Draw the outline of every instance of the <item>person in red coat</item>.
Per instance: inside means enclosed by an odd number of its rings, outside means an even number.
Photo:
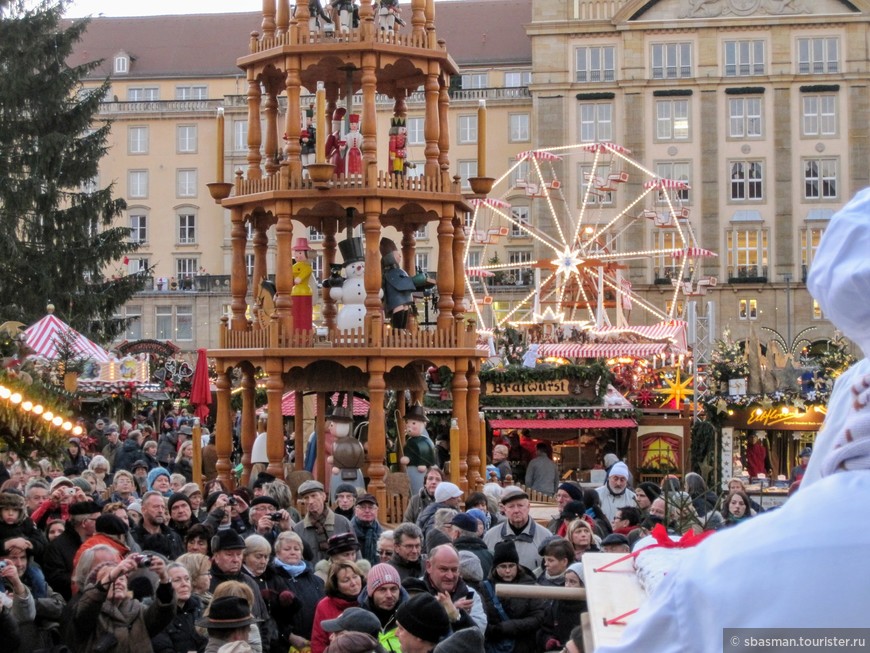
[[[748,443],[746,447],[746,462],[750,478],[756,478],[760,475],[767,475],[771,467],[768,456],[768,450],[760,440],[758,440],[755,434],[751,433],[748,437]]]
[[[353,561],[338,561],[331,565],[325,586],[325,597],[317,604],[312,631],[310,644],[312,653],[323,653],[329,644],[329,633],[325,632],[322,627],[323,621],[337,618],[349,607],[359,607],[359,596],[366,578],[360,569]]]

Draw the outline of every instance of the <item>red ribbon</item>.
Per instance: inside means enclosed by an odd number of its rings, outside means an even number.
[[[672,540],[668,534],[666,528],[661,524],[657,524],[649,534],[656,540],[656,544],[649,545],[637,551],[627,554],[604,565],[595,569],[594,572],[602,572],[626,560],[637,557],[643,551],[659,547],[672,549],[677,548],[681,549],[694,547],[716,531],[705,531],[699,534],[694,532],[694,530],[689,530],[677,541]]]

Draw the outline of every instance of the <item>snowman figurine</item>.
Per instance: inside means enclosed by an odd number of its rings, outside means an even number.
[[[362,328],[366,311],[365,304],[366,292],[364,282],[365,267],[363,243],[361,238],[350,238],[339,243],[339,248],[343,257],[344,263],[345,280],[339,287],[330,287],[330,296],[333,300],[343,303],[337,314],[336,322],[338,329],[342,331]]]

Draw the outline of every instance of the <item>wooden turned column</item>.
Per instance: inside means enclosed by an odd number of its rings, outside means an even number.
[[[278,0],[276,16],[276,37],[281,37],[288,32],[289,28],[290,12],[290,5],[289,0]]]
[[[308,436],[304,431],[304,396],[302,390],[298,389],[294,391],[294,405],[295,409],[294,420],[294,449],[295,453],[294,468],[297,472],[304,469],[304,457],[305,446]]]
[[[245,252],[247,241],[247,233],[243,216],[243,208],[234,206],[231,210],[231,243],[232,255],[231,278],[231,309],[232,315],[230,327],[233,330],[245,330],[248,326],[246,314],[247,277],[245,262]]]
[[[439,247],[437,276],[438,298],[438,308],[437,327],[440,331],[452,328],[453,322],[452,310],[454,302],[453,298],[454,278],[453,255],[453,232],[452,215],[443,215],[438,224],[438,237]]]
[[[265,216],[260,216],[254,221],[253,236],[253,252],[254,256],[253,269],[253,279],[254,287],[251,291],[255,299],[258,294],[262,280],[267,278],[268,225]],[[254,321],[255,328],[260,326],[257,320]]]
[[[228,369],[219,370],[215,381],[217,389],[216,395],[217,401],[217,413],[215,427],[215,442],[217,457],[216,469],[217,473],[217,479],[223,482],[228,487],[233,487],[230,458],[232,451],[232,437],[231,382]]]
[[[248,108],[248,137],[247,141],[248,149],[247,160],[248,164],[247,179],[262,179],[262,173],[260,165],[262,159],[260,152],[262,141],[260,114],[261,93],[260,82],[255,76],[253,68],[249,68],[247,72],[248,90],[247,96]]]
[[[449,151],[450,147],[449,116],[449,81],[442,76],[440,80],[438,110],[440,130],[439,133],[439,153],[438,160],[440,169],[442,176],[442,188],[446,190],[450,188],[450,166]]]
[[[264,110],[266,126],[265,141],[265,154],[266,156],[265,167],[267,177],[272,175],[279,170],[278,153],[278,101],[276,93],[272,89],[272,84],[269,82],[269,86],[264,104]]]
[[[439,141],[441,128],[439,114],[439,97],[440,93],[439,80],[439,62],[430,60],[424,87],[425,91],[425,108],[424,135],[426,143],[424,151],[425,157],[424,176],[429,177],[436,177],[440,174],[439,157]]]
[[[467,414],[467,397],[468,383],[464,372],[465,368],[464,359],[459,359],[455,364],[451,390],[453,399],[453,417],[458,420],[459,428],[459,454],[458,458],[459,468],[459,485],[463,492],[467,495],[469,487],[468,479],[469,469],[469,436]]]
[[[242,450],[242,471],[241,484],[247,486],[249,482],[251,466],[251,454],[256,435],[256,382],[253,369],[247,366],[242,368],[241,385],[242,406],[240,428],[240,443]]]
[[[287,161],[289,178],[298,183],[302,179],[301,146],[299,141],[301,130],[300,93],[301,79],[300,74],[301,60],[299,56],[287,57],[288,63],[286,82],[287,110],[284,131],[286,138],[284,142],[284,151]],[[288,0],[280,0],[284,3]]]
[[[385,366],[385,358],[375,358],[370,361],[368,387],[370,402],[367,461],[369,481],[368,488],[369,493],[374,494],[378,500],[379,505],[386,506],[387,500],[384,480],[387,470],[384,464],[386,452],[386,417],[384,409],[384,398],[386,387],[384,378]]]
[[[411,5],[411,23],[412,29],[411,34],[412,40],[421,43],[425,43],[426,31],[426,21],[425,10],[426,0],[412,0]]]
[[[454,228],[453,233],[453,259],[454,281],[453,298],[454,302],[453,311],[453,315],[456,320],[463,319],[465,311],[465,283],[464,260],[466,241],[465,233],[461,218],[454,216],[452,223]]]
[[[335,263],[336,257],[337,242],[335,237],[337,225],[336,220],[325,220],[323,226],[323,271],[324,279],[331,275],[331,266]],[[330,297],[330,288],[322,288],[321,292],[323,301],[322,310],[322,314],[325,324],[329,330],[336,328],[336,320],[337,312],[336,301]]]
[[[360,129],[363,139],[361,150],[363,163],[363,184],[369,188],[377,186],[377,139],[376,88],[377,79],[376,74],[377,59],[373,53],[367,52],[363,54],[361,79],[362,97],[362,111]]]
[[[276,285],[275,308],[276,314],[285,334],[290,334],[294,328],[292,314],[292,304],[291,293],[293,285],[292,262],[292,251],[293,229],[289,202],[280,199],[276,204],[276,211],[278,216],[276,228],[277,253],[276,260]]]
[[[380,263],[380,253],[381,225],[378,212],[372,211],[365,214],[364,230],[365,242],[365,280],[366,297],[365,301],[366,311],[365,321],[367,338],[370,338],[370,346],[380,346],[383,336],[383,329],[382,306],[379,294],[382,288],[382,273]]]
[[[281,406],[284,387],[282,376],[281,358],[269,358],[266,362],[266,369],[268,376],[266,388],[268,410],[267,429],[267,455],[269,463],[266,471],[279,479],[284,479],[284,456],[285,450],[284,441],[282,408]]]
[[[481,385],[477,371],[472,364],[466,373],[468,388],[467,395],[466,418],[468,437],[468,479],[470,491],[482,491],[485,480],[480,472],[482,459],[486,458],[486,451],[482,449],[481,426],[479,412],[479,404]]]
[[[275,20],[276,12],[276,0],[263,0],[262,7],[262,20],[261,27],[264,38],[272,38],[275,36],[276,24]]]

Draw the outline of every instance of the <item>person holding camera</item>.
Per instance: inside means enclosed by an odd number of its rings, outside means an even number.
[[[249,526],[241,536],[246,537],[255,534],[265,538],[272,546],[280,532],[290,530],[294,524],[288,511],[280,509],[278,502],[269,495],[260,495],[251,501],[247,514],[247,519]]]
[[[98,565],[92,570],[79,600],[75,605],[72,616],[74,642],[70,642],[74,650],[96,653],[153,653],[151,638],[161,632],[171,623],[176,611],[176,595],[164,561],[158,557],[133,554],[119,563],[107,562]],[[137,569],[146,566],[160,578],[154,599],[147,607],[137,600],[129,597],[127,581],[129,575]]]

